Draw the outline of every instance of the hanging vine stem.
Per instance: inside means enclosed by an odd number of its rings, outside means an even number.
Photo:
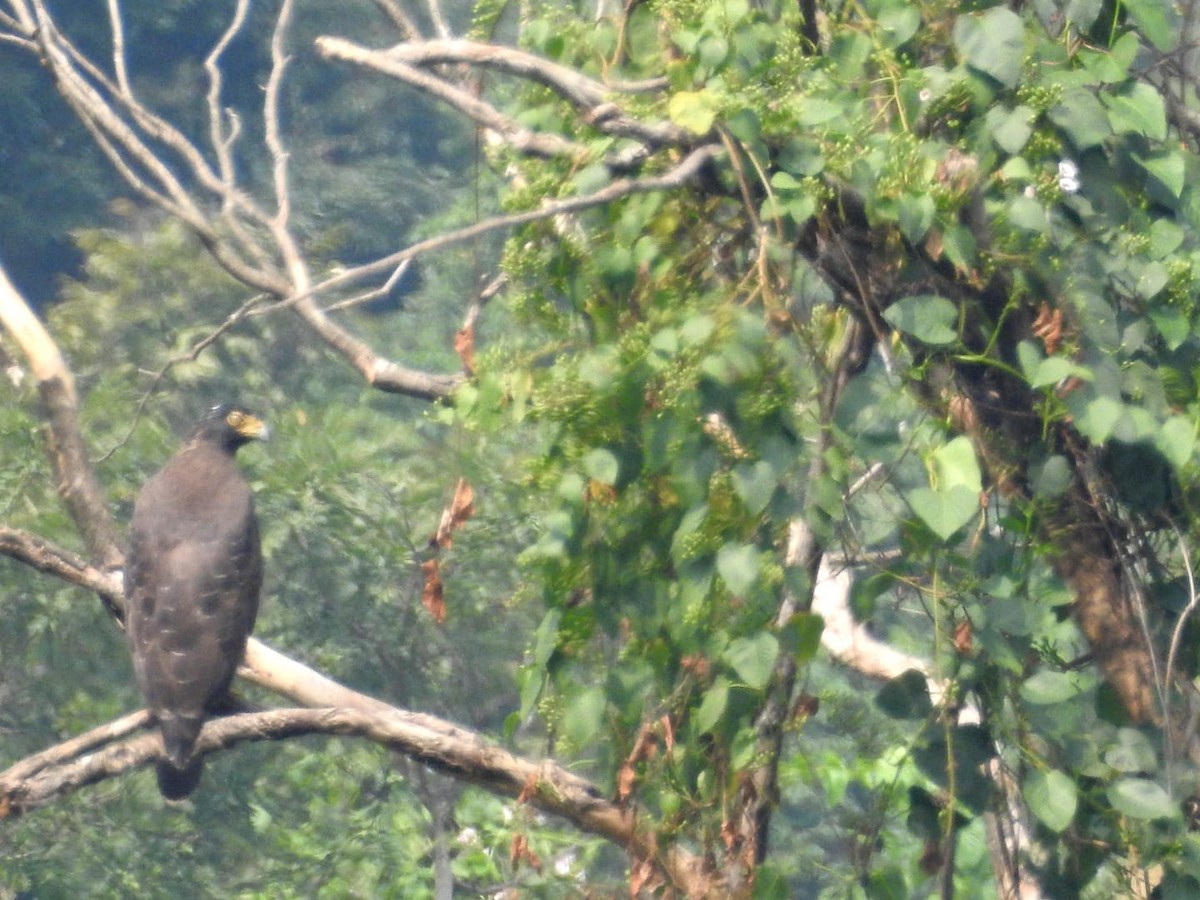
[[[1192,739],[1191,731],[1194,717],[1189,717],[1189,725],[1178,734],[1174,724],[1175,719],[1171,711],[1172,695],[1171,686],[1175,678],[1177,658],[1185,627],[1194,614],[1200,602],[1189,546],[1183,534],[1176,528],[1176,535],[1188,585],[1189,598],[1185,607],[1180,613],[1172,632],[1163,679],[1162,692],[1166,706],[1165,713],[1166,726],[1164,732],[1166,743],[1165,762],[1168,768],[1168,781],[1173,784],[1173,765],[1180,755],[1181,742],[1190,743]]]

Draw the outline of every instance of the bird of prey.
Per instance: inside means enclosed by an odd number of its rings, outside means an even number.
[[[262,556],[252,493],[233,457],[238,447],[252,440],[266,439],[269,430],[261,419],[237,406],[221,405],[208,412],[182,447],[141,489],[133,513],[126,570],[126,628],[137,684],[160,729],[164,753],[157,766],[158,786],[165,799],[178,800],[191,794],[199,780],[203,763],[193,750],[206,716],[221,711],[256,617],[262,578]]]

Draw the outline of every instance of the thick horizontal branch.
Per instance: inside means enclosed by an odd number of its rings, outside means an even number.
[[[116,614],[123,607],[121,579],[115,574],[92,565],[78,555],[38,536],[22,530],[0,525],[0,554],[22,562],[43,573],[55,576],[76,585],[97,593],[109,609]]]
[[[283,740],[307,734],[325,734],[363,737],[458,778],[480,784],[495,793],[515,798],[525,792],[538,807],[589,823],[591,831],[628,843],[632,816],[604,799],[594,786],[551,762],[538,763],[523,759],[464,730],[431,728],[427,717],[380,705],[374,712],[346,708],[284,709],[227,716],[207,721],[196,746],[201,755],[218,752],[248,741]],[[161,755],[161,742],[156,734],[144,735],[98,750],[97,746],[147,724],[148,716],[143,711],[123,718],[23,761],[0,775],[0,806],[11,815],[35,809],[74,789],[155,762]]]
[[[487,67],[524,78],[550,88],[574,106],[580,114],[580,119],[603,133],[636,140],[653,148],[668,146],[688,147],[696,144],[698,136],[668,121],[644,122],[628,114],[611,99],[622,92],[620,86],[610,87],[586,77],[571,69],[518,49],[463,40],[435,40],[399,45],[385,51],[371,50],[341,38],[325,36],[316,40],[317,51],[327,58],[344,60],[396,78],[433,95],[455,107],[487,127],[491,127],[475,107],[480,102],[465,90],[453,95],[446,83],[423,72],[420,67],[441,64],[464,64]]]
[[[324,37],[317,39],[316,45],[319,53],[327,58],[351,62],[402,81],[432,96],[458,110],[482,127],[499,134],[505,143],[523,153],[547,158],[559,156],[582,158],[587,154],[583,146],[555,134],[534,132],[520,125],[471,92],[385,54],[367,49],[340,38]]]
[[[634,82],[600,82],[583,75],[578,71],[516,48],[461,39],[414,41],[400,44],[381,52],[391,58],[421,67],[446,64],[468,64],[492,68],[537,82],[553,90],[579,107],[589,107],[605,102],[612,93],[641,93],[664,89],[667,85],[665,80]],[[337,38],[322,38],[317,40],[330,42],[330,53],[344,52],[355,45]]]
[[[147,727],[152,721],[148,710],[139,710],[77,736],[62,743],[27,757],[0,774],[0,818],[24,811],[20,806],[15,806],[8,799],[13,790],[19,790],[16,786],[33,782],[40,773],[66,766],[83,757],[91,751]]]
[[[699,859],[682,851],[670,850],[661,856],[653,838],[631,810],[606,799],[595,786],[552,761],[526,760],[463,729],[431,727],[430,718],[381,705],[373,712],[345,708],[285,709],[228,716],[206,722],[196,747],[202,755],[224,750],[249,741],[280,740],[311,734],[354,736],[370,740],[451,776],[568,819],[578,827],[612,841],[640,858],[657,858],[676,885],[693,897],[705,894]],[[121,737],[147,720],[144,713],[136,713],[23,761],[0,774],[0,819],[36,809],[80,788],[156,762],[161,753],[161,740],[157,734],[142,735],[99,750],[95,747],[109,737]]]

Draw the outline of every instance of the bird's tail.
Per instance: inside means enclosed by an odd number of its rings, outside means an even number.
[[[195,757],[185,768],[177,768],[167,761],[158,761],[156,769],[157,781],[160,792],[165,800],[182,800],[191,794],[199,783],[203,766],[201,757]]]
[[[158,716],[165,757],[157,763],[157,776],[159,789],[164,798],[170,800],[179,800],[191,794],[199,782],[202,770],[202,758],[194,755],[194,747],[204,721],[204,716],[190,716],[160,711]]]

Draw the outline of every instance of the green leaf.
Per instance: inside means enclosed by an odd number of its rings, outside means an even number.
[[[911,669],[888,681],[878,692],[875,699],[876,705],[889,717],[897,719],[920,719],[929,715],[933,709],[926,676],[916,669]]]
[[[933,223],[936,210],[933,198],[929,194],[914,195],[906,194],[898,199],[898,223],[902,234],[909,243],[916,245],[922,240]]]
[[[961,485],[944,491],[937,491],[926,488],[917,488],[906,493],[906,498],[917,516],[942,540],[948,540],[962,527],[972,520],[979,512],[979,492]]]
[[[1174,818],[1179,816],[1180,811],[1165,789],[1156,782],[1149,779],[1129,777],[1120,779],[1109,787],[1107,793],[1109,801],[1118,812],[1135,819],[1151,819]]]
[[[1165,265],[1158,261],[1152,261],[1144,266],[1138,274],[1135,284],[1135,289],[1139,297],[1143,300],[1150,300],[1159,294],[1167,285],[1169,281],[1169,273]]]
[[[1037,199],[1020,194],[1009,203],[1008,210],[1008,221],[1017,228],[1036,233],[1047,233],[1050,223],[1047,211]]]
[[[796,191],[800,191],[804,189],[804,183],[786,171],[777,171],[772,176],[770,180],[771,187],[777,191],[783,192]]]
[[[1075,784],[1071,778],[1059,770],[1054,769],[1044,772],[1036,771],[1028,778],[1023,786],[1023,796],[1031,811],[1047,828],[1056,833],[1060,833],[1068,827],[1074,818],[1078,803],[1078,796]]]
[[[1164,218],[1157,218],[1153,223],[1150,229],[1150,254],[1153,259],[1161,260],[1179,248],[1185,238],[1185,233],[1182,227],[1170,219]]]
[[[884,319],[895,328],[916,338],[924,343],[936,346],[951,344],[957,340],[958,310],[950,300],[936,295],[918,295],[903,298],[895,302],[883,312]]]
[[[1038,705],[1049,705],[1066,701],[1078,695],[1082,688],[1079,678],[1069,673],[1047,670],[1043,670],[1036,673],[1025,681],[1020,688],[1021,695],[1027,702]]]
[[[698,314],[685,320],[679,329],[679,335],[685,346],[694,347],[706,342],[715,329],[715,324],[711,316],[704,314]]]
[[[976,494],[982,490],[982,475],[974,447],[969,438],[960,435],[931,453],[937,480],[935,489],[944,491],[960,486],[966,487]]]
[[[1119,772],[1126,774],[1135,774],[1156,769],[1158,764],[1157,753],[1149,738],[1136,729],[1126,727],[1118,730],[1115,741],[1105,749],[1102,757],[1105,763]]]
[[[1177,307],[1156,305],[1147,311],[1148,316],[1164,339],[1168,351],[1174,351],[1191,337],[1191,323],[1189,317],[1185,311]]]
[[[532,662],[535,669],[544,669],[551,656],[557,647],[558,637],[558,628],[561,618],[561,611],[557,609],[551,609],[546,613],[535,634]]]
[[[1172,197],[1178,199],[1182,193],[1185,182],[1185,161],[1181,154],[1172,150],[1166,150],[1147,156],[1132,155],[1133,159],[1149,174],[1154,183],[1160,186]]]
[[[732,593],[736,595],[742,595],[751,588],[759,574],[759,563],[758,552],[755,546],[749,544],[727,543],[718,550],[716,563],[718,572]]]
[[[1091,91],[1080,88],[1065,92],[1062,101],[1048,111],[1047,115],[1051,122],[1061,129],[1077,150],[1083,151],[1100,145],[1112,133],[1108,115],[1102,103]]]
[[[1159,51],[1165,53],[1173,50],[1179,39],[1179,28],[1172,26],[1167,16],[1167,3],[1162,0],[1126,0],[1122,4],[1144,35]]]
[[[1017,85],[1024,53],[1024,28],[1020,17],[1005,7],[997,6],[980,15],[972,14],[960,16],[953,27],[953,38],[957,49],[971,67],[992,77],[1005,87],[1012,88]]]
[[[779,652],[779,641],[770,632],[761,632],[755,636],[734,639],[722,654],[724,661],[730,665],[745,685],[755,690],[762,691],[770,680]]]
[[[1108,110],[1109,119],[1114,133],[1136,133],[1154,141],[1163,141],[1167,134],[1167,117],[1162,95],[1152,86],[1140,81],[1133,81],[1119,93],[1101,95]]]
[[[805,97],[800,100],[796,116],[796,122],[799,127],[806,128],[845,118],[846,110],[842,104],[818,97]]]
[[[1008,154],[1015,155],[1023,148],[1033,133],[1033,122],[1036,116],[1034,110],[1027,106],[1021,105],[1010,111],[999,106],[989,110],[985,120],[990,134],[997,144]]]
[[[881,41],[886,48],[894,49],[904,44],[914,36],[920,27],[921,21],[920,13],[915,7],[906,5],[893,5],[884,10],[878,18],[878,24],[881,34]]]
[[[1079,33],[1086,33],[1099,16],[1103,5],[1102,0],[1069,0],[1063,18]]]
[[[1076,415],[1075,423],[1080,432],[1094,444],[1102,444],[1110,437],[1125,414],[1124,404],[1112,396],[1098,396],[1088,401],[1085,406],[1082,415]]]
[[[588,452],[583,459],[583,468],[588,477],[603,484],[612,485],[616,483],[619,471],[619,463],[614,454],[604,448],[597,448]]]
[[[783,873],[773,866],[764,864],[759,866],[754,873],[753,886],[751,900],[787,900],[791,896],[788,883]]]
[[[723,676],[718,676],[711,687],[706,691],[694,718],[695,725],[700,735],[709,732],[719,723],[727,706],[730,687],[730,682]]]
[[[626,37],[630,58],[637,62],[647,63],[662,51],[659,42],[659,18],[646,8],[638,6],[634,8],[625,27]]]
[[[1176,467],[1182,467],[1190,461],[1196,448],[1197,438],[1195,425],[1190,418],[1177,415],[1170,418],[1162,425],[1155,436],[1154,442],[1156,447],[1170,463]]]
[[[822,146],[818,141],[802,137],[793,137],[781,149],[778,156],[778,164],[782,170],[800,176],[815,176],[823,170],[826,162]]]
[[[1046,499],[1057,497],[1065,493],[1073,482],[1073,474],[1070,464],[1066,458],[1061,455],[1055,454],[1046,459],[1043,463],[1032,468],[1032,486],[1036,497]]]
[[[734,489],[745,505],[750,515],[757,516],[765,510],[775,492],[778,481],[774,468],[770,463],[761,460],[753,463],[743,463],[734,468],[732,475]]]
[[[673,95],[668,102],[667,111],[672,122],[698,135],[705,135],[710,131],[715,121],[718,107],[715,99],[712,94],[706,91],[682,91]]]
[[[952,264],[960,270],[965,272],[971,270],[976,260],[977,248],[975,239],[970,229],[962,225],[956,225],[946,229],[942,236],[943,251]]]
[[[698,58],[701,65],[710,71],[714,71],[725,61],[729,54],[729,46],[725,38],[719,35],[710,35],[702,38],[698,46]]]
[[[607,707],[607,699],[604,690],[599,687],[589,687],[571,697],[563,712],[562,727],[564,736],[577,747],[585,747],[591,744],[603,726]]]
[[[1091,370],[1065,357],[1057,356],[1051,356],[1040,361],[1029,379],[1031,387],[1048,387],[1056,385],[1068,378],[1073,376],[1090,383],[1094,377]]]
[[[815,656],[820,644],[820,639],[824,629],[824,620],[818,613],[796,613],[779,632],[781,651],[792,655],[798,664],[804,665]]]

